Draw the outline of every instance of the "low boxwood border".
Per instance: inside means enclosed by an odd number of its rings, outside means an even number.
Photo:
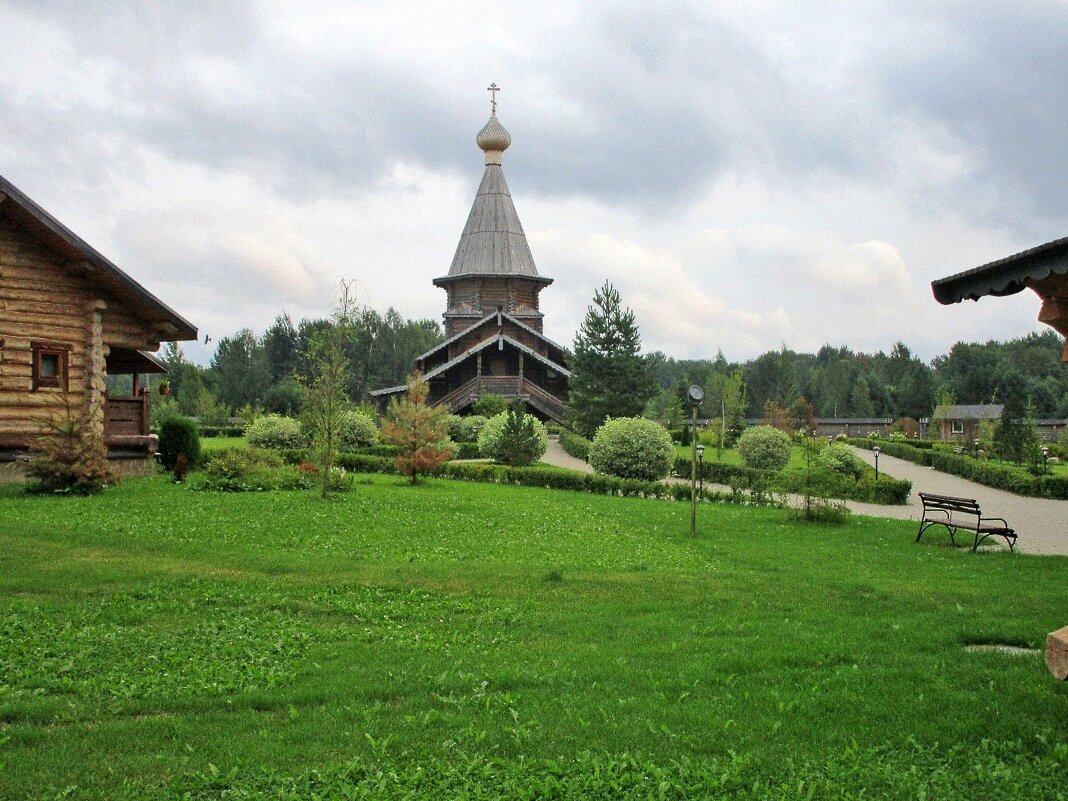
[[[901,505],[906,503],[912,489],[912,482],[883,476],[876,482],[869,475],[856,482],[844,476],[833,476],[823,471],[815,475],[816,481],[809,489],[815,494],[822,494],[833,498],[888,505]],[[762,471],[742,466],[706,461],[701,466],[704,482],[734,486],[759,486],[762,482],[771,490],[801,494],[805,493],[805,475],[796,473],[782,473],[769,475]],[[675,462],[674,471],[680,477],[689,477],[691,470],[690,458],[678,457]]]
[[[623,497],[640,497],[673,500],[690,500],[690,485],[621,478],[534,466],[526,467],[511,467],[489,463],[450,463],[437,467],[429,474],[438,477],[482,483],[508,484],[568,490]],[[394,474],[398,472],[394,460],[386,457],[349,453],[339,455],[338,464],[351,471],[370,473]],[[764,492],[747,493],[738,491],[727,493],[704,489],[702,500],[741,503],[752,505],[773,505],[773,500]]]
[[[858,447],[870,450],[878,444],[882,453],[967,479],[991,487],[1023,496],[1063,500],[1068,499],[1068,477],[1058,476],[1032,476],[1023,469],[988,463],[964,455],[917,447],[911,444],[883,440],[853,439],[849,442]]]

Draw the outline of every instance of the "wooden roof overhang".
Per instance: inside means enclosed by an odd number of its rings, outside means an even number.
[[[527,346],[504,334],[499,334],[482,341],[451,360],[440,365],[424,374],[424,378],[428,380],[448,371],[478,353],[494,345],[503,350],[506,344],[511,346],[530,356],[555,371],[566,377],[570,377],[570,372],[567,368],[540,354]]]
[[[154,337],[161,341],[185,341],[198,339],[197,328],[166,305],[113,263],[84,241],[6,179],[0,175],[0,216],[7,217],[65,258],[70,269],[84,276],[121,302],[125,307],[149,324]]]
[[[152,353],[145,351],[113,347],[106,358],[106,370],[109,375],[154,374],[164,374],[168,373],[166,365]]]
[[[541,340],[551,347],[556,349],[562,356],[568,354],[566,349],[525,323],[504,311],[494,311],[474,323],[466,329],[443,341],[426,352],[416,358],[416,362],[421,364],[428,358],[468,334],[473,330],[482,326],[497,319],[499,328],[501,320],[507,320]]]
[[[936,300],[945,305],[960,302],[966,299],[975,300],[988,295],[998,297],[1012,295],[1030,287],[1043,301],[1037,319],[1052,327],[1063,336],[1068,337],[1068,236],[955,275],[933,281],[932,290]],[[1068,342],[1062,354],[1062,360],[1068,362]]]
[[[454,358],[432,369],[424,374],[423,378],[428,380],[445,373],[466,361],[474,355],[495,345],[501,350],[506,345],[513,347],[540,362],[565,377],[570,377],[570,371],[564,366],[546,357],[525,345],[504,334],[498,334],[475,345]],[[407,389],[407,385],[399,385],[372,391],[368,394],[373,397],[381,397],[399,393]]]

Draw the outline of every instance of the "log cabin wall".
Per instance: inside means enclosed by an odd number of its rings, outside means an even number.
[[[0,448],[23,448],[37,435],[47,430],[49,417],[64,410],[64,393],[74,413],[85,413],[102,434],[104,421],[105,362],[110,346],[155,350],[160,344],[145,331],[145,325],[115,302],[109,305],[107,295],[92,283],[89,265],[73,265],[8,218],[0,217]],[[43,347],[66,354],[61,386],[34,386],[34,351]]]

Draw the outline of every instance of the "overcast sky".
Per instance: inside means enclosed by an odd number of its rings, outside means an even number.
[[[296,319],[327,314],[340,277],[356,278],[366,305],[439,321],[446,297],[430,280],[446,274],[484,167],[473,137],[489,117],[489,82],[500,84],[498,116],[513,136],[503,167],[540,272],[556,281],[541,294],[547,335],[569,345],[595,290],[608,279],[637,314],[645,347],[679,357],[751,358],[773,348],[813,351],[827,342],[861,351],[887,350],[900,339],[925,359],[947,351],[954,342],[1009,338],[1043,330],[1034,293],[942,307],[932,299],[929,282],[1068,234],[1068,152],[1064,140],[1068,94],[1068,3],[803,2],[512,3],[200,2],[0,2],[0,173],[216,341],[246,326],[262,332],[283,309]],[[205,362],[211,351],[198,345],[186,351]]]

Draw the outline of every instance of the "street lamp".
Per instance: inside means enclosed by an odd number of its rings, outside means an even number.
[[[1049,448],[1045,446],[1041,448],[1041,452],[1043,459],[1043,474],[1046,474],[1048,470],[1047,464],[1049,453]]]
[[[703,495],[703,456],[705,448],[704,444],[697,444],[696,447],[698,462],[699,495]]]
[[[974,451],[973,451],[975,458],[978,458],[978,449],[979,451],[980,440],[977,438],[973,440],[973,445]]]
[[[879,479],[879,469],[878,465],[881,448],[877,445],[872,448],[874,454],[875,460],[875,480],[878,481]]]
[[[697,423],[697,411],[704,398],[704,391],[700,386],[692,385],[687,389],[687,399],[692,408],[692,426],[691,430],[692,436],[691,479],[691,537],[696,535],[697,463],[698,444]]]

